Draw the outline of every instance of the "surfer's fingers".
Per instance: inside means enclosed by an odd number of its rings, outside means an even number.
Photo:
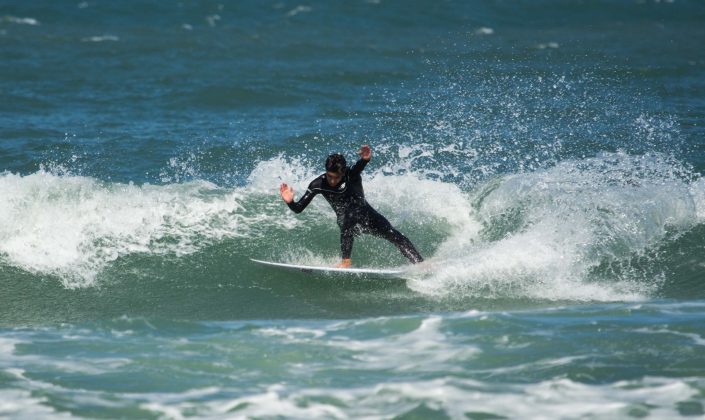
[[[293,197],[294,192],[292,187],[284,183],[280,186],[280,193],[282,196],[282,197],[286,198],[285,196],[291,195]]]

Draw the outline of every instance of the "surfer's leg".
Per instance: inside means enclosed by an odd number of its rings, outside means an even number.
[[[409,239],[396,229],[392,228],[391,230],[384,232],[380,236],[393,243],[406,258],[411,262],[415,264],[423,261],[423,258]]]
[[[341,256],[343,260],[350,260],[351,256],[354,238],[356,234],[356,229],[357,227],[355,221],[348,219],[346,220],[342,220],[339,224],[341,232],[340,240],[341,244]]]
[[[383,216],[374,210],[371,210],[366,221],[365,228],[365,232],[369,233],[373,235],[387,240],[394,244],[405,257],[411,262],[415,264],[423,261],[423,258],[415,247],[407,237],[393,227],[389,221]]]
[[[341,229],[341,239],[340,237],[341,245],[341,255],[342,259],[350,259],[352,251],[354,236],[352,229],[348,229],[344,230]]]

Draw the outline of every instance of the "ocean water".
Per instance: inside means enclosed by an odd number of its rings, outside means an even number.
[[[383,418],[424,419],[705,417],[705,3],[699,0],[525,1],[352,0],[348,1],[36,1],[0,0],[0,418]],[[413,241],[428,261],[397,279],[329,277],[281,271],[251,263],[250,258],[322,264],[337,262],[340,236],[331,209],[320,197],[301,215],[292,214],[277,195],[279,182],[291,183],[299,197],[331,152],[342,152],[352,161],[360,144],[371,144],[374,157],[363,174],[367,200]],[[374,237],[357,238],[352,261],[363,267],[404,267],[405,260],[393,246]]]

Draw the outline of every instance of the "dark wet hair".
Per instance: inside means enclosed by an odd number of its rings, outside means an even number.
[[[327,172],[332,172],[341,173],[345,171],[346,165],[346,160],[342,154],[337,153],[335,154],[331,154],[326,160],[325,167]]]

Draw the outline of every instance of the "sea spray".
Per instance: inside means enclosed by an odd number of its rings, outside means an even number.
[[[550,299],[613,300],[644,298],[656,292],[661,284],[660,278],[625,272],[609,279],[596,275],[596,267],[606,263],[617,264],[645,254],[702,222],[697,198],[701,193],[688,170],[662,155],[632,156],[616,153],[578,161],[564,161],[552,168],[535,172],[505,176],[480,188],[475,192],[474,215],[483,228],[477,241],[466,241],[471,235],[461,229],[434,256],[443,262],[435,273],[409,284],[414,290],[442,295],[448,294],[490,298],[513,296]]]
[[[2,222],[0,226],[1,251],[6,262],[28,271],[57,275],[67,287],[90,286],[103,268],[120,257],[138,253],[183,255],[194,252],[205,244],[226,236],[245,235],[247,227],[242,222],[240,202],[242,198],[239,193],[222,189],[203,181],[161,186],[104,183],[89,177],[62,175],[41,171],[31,175],[23,176],[7,173],[0,176],[0,190],[5,199],[0,207]]]
[[[656,293],[662,277],[642,278],[637,270],[599,271],[601,265],[623,265],[702,222],[702,182],[671,157],[657,154],[634,156],[622,153],[606,153],[594,158],[564,161],[551,168],[496,177],[467,191],[424,172],[405,169],[396,175],[379,156],[364,174],[368,201],[410,236],[423,249],[434,268],[411,275],[407,285],[414,291],[432,296],[444,296],[610,300],[642,298]],[[161,185],[110,184],[85,177],[43,171],[26,176],[5,173],[0,180],[0,188],[8,199],[3,208],[2,252],[7,263],[28,271],[59,276],[66,287],[91,286],[101,271],[119,258],[137,254],[183,256],[230,238],[281,238],[264,257],[303,263],[313,260],[327,264],[336,260],[338,235],[332,211],[324,200],[316,200],[301,216],[290,213],[278,195],[278,183],[286,181],[295,187],[298,197],[321,168],[299,159],[282,155],[259,163],[251,173],[245,187],[225,188],[203,181]],[[379,239],[363,238],[356,248],[361,260],[403,262],[395,249]],[[245,247],[239,257],[250,258]]]

